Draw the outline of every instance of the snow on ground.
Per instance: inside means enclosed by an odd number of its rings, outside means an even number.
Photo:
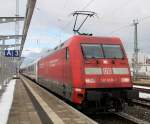
[[[139,92],[139,98],[150,99],[150,94],[148,93]]]
[[[2,88],[1,83],[0,85],[0,91]]]
[[[3,81],[3,86],[7,86],[7,85],[11,79],[12,78],[7,78],[7,79]]]
[[[9,111],[11,108],[12,103],[13,99],[13,94],[16,80],[10,80],[10,81],[7,86],[6,90],[2,95],[1,99],[0,100],[0,124],[6,124],[7,122],[8,117],[9,115]]]

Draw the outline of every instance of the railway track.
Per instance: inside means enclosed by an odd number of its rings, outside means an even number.
[[[133,99],[132,102],[133,104],[144,107],[145,108],[146,108],[150,109],[150,100],[142,99]]]
[[[113,113],[116,115],[123,118],[124,119],[125,119],[131,122],[131,123],[138,124],[150,124],[150,122],[149,122],[136,118],[133,116],[123,112],[119,112],[117,113]]]
[[[146,99],[141,99],[140,97],[137,101],[135,98],[132,102],[132,103],[137,105],[138,106],[137,108],[132,107],[131,106],[132,110],[131,109],[132,113],[128,112],[130,113],[126,112],[128,111],[115,113],[110,114],[106,114],[102,115],[101,114],[95,118],[92,118],[96,121],[101,124],[117,124],[115,123],[120,124],[150,124],[149,120],[146,119],[142,117],[143,116],[139,114],[138,110],[137,112],[138,108],[140,107],[140,108],[147,108],[145,109],[144,109],[143,113],[147,113],[148,112],[144,110],[150,110],[150,101]],[[142,113],[140,109],[139,109],[140,113]],[[137,115],[139,115],[141,116],[137,117]],[[102,116],[101,117],[101,118],[98,117]],[[130,109],[129,107],[128,109]],[[147,116],[149,116],[148,114]],[[136,109],[136,112],[135,110]]]
[[[113,113],[97,114],[89,115],[89,117],[90,117],[94,120],[100,124],[150,124],[150,122],[137,118],[131,115],[124,112],[119,112],[117,113]]]

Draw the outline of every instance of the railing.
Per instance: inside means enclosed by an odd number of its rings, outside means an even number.
[[[2,55],[0,55],[0,84],[6,79],[10,77],[12,77],[12,75],[16,74],[16,73],[17,69],[16,71],[17,64],[16,60],[13,58],[9,58],[5,57]]]

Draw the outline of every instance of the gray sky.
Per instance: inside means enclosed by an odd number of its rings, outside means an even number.
[[[46,49],[55,47],[56,45],[60,43],[60,40],[63,41],[73,35],[72,29],[74,21],[74,19],[71,15],[72,12],[76,10],[88,10],[96,12],[98,16],[93,18],[89,19],[84,26],[81,31],[86,32],[92,33],[98,36],[116,36],[121,38],[125,46],[126,50],[129,54],[133,52],[133,27],[132,25],[133,19],[139,19],[138,32],[139,48],[143,51],[149,54],[150,52],[149,48],[150,46],[150,34],[149,36],[150,28],[150,1],[148,0],[37,0],[36,8],[35,9],[28,35],[23,53],[27,55],[31,50],[37,52],[42,49]],[[0,9],[0,16],[9,16],[15,14],[15,0],[1,0]],[[14,29],[14,24],[5,25],[4,26],[0,25],[1,29],[0,33],[9,33],[12,31],[8,28]],[[20,0],[20,15],[24,15],[25,11],[26,4],[26,0]],[[28,52],[26,51],[28,48]]]

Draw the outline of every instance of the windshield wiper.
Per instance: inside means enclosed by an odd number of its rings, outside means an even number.
[[[97,65],[99,63],[98,58],[94,57],[96,56],[91,56],[89,57],[85,57],[85,59],[94,59],[96,62]]]
[[[86,59],[96,59],[96,57],[92,56],[85,56]]]

